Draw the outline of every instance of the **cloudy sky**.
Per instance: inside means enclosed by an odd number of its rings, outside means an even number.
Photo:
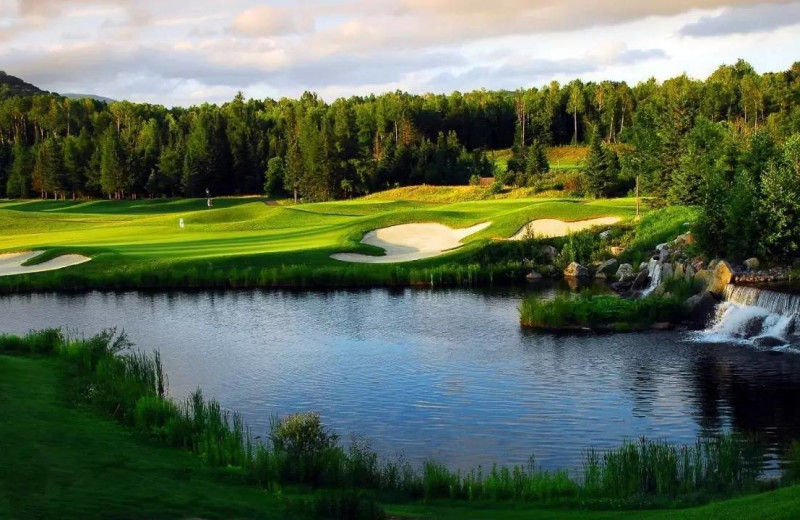
[[[229,100],[239,89],[250,97],[297,96],[305,90],[315,90],[325,98],[401,89],[417,93],[536,86],[552,81],[619,79],[635,82],[653,76],[661,80],[685,72],[694,77],[704,78],[720,64],[745,58],[760,71],[784,70],[800,57],[800,0],[508,0],[107,0],[0,0],[0,68],[50,91],[98,94],[116,99],[183,105]]]

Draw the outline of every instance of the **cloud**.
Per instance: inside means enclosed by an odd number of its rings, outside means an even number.
[[[588,28],[616,25],[655,16],[672,16],[698,9],[712,9],[727,6],[763,5],[765,0],[652,0],[643,2],[624,0],[490,0],[388,0],[379,3],[368,0],[361,0],[335,6],[339,20],[336,24],[326,24],[307,37],[306,42],[310,49],[320,54],[351,53],[365,54],[377,50],[408,50],[435,46],[459,44],[492,38],[574,31]],[[323,14],[334,8],[320,8],[315,11]],[[790,0],[769,0],[780,3]]]
[[[446,71],[433,76],[428,82],[428,88],[436,91],[467,90],[492,86],[496,88],[508,88],[512,85],[519,86],[526,86],[550,80],[557,76],[574,78],[602,70],[607,67],[619,65],[629,65],[649,60],[666,58],[667,54],[662,49],[628,49],[623,46],[617,46],[617,51],[604,50],[588,53],[582,57],[562,59],[547,59],[541,58],[508,60],[492,66],[486,65],[473,67],[459,73]]]
[[[792,3],[790,4],[771,4],[759,6],[724,9],[720,14],[713,16],[704,16],[697,21],[685,25],[680,31],[680,35],[694,37],[706,37],[763,32],[793,25],[800,23],[800,3]]]
[[[314,25],[314,18],[306,12],[297,9],[261,6],[248,9],[241,12],[235,17],[232,27],[235,32],[246,36],[271,37],[312,31]]]

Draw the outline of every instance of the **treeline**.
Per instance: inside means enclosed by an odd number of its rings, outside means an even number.
[[[246,100],[240,95],[227,104],[168,109],[157,105],[65,99],[56,95],[11,96],[0,100],[0,196],[80,197],[84,196],[131,197],[189,196],[267,193],[272,196],[298,196],[310,201],[342,198],[406,184],[465,184],[472,178],[503,173],[503,180],[529,186],[547,172],[546,146],[592,142],[593,153],[584,168],[588,193],[603,196],[627,192],[638,175],[643,192],[664,201],[689,202],[701,192],[693,190],[702,174],[691,155],[699,153],[693,136],[698,126],[723,124],[739,143],[747,143],[753,133],[767,136],[779,147],[791,135],[800,131],[800,62],[783,72],[758,74],[741,59],[737,64],[721,66],[705,82],[681,76],[659,83],[652,79],[632,87],[623,82],[584,83],[580,81],[515,91],[480,91],[442,95],[413,95],[401,92],[336,100],[329,104],[308,92],[297,100]],[[508,172],[496,172],[485,151],[513,148]]]

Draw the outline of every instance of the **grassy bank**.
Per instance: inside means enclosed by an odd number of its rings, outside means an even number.
[[[453,284],[490,283],[504,277],[517,277],[519,265],[476,265],[469,257],[496,239],[509,237],[529,221],[538,218],[574,220],[607,216],[632,217],[636,203],[631,199],[593,201],[569,199],[508,199],[445,203],[414,200],[412,188],[390,200],[380,198],[289,206],[271,206],[258,199],[217,199],[213,208],[206,207],[204,199],[137,201],[21,201],[0,203],[0,232],[3,236],[2,251],[44,250],[49,257],[71,252],[91,256],[91,262],[61,270],[35,274],[0,277],[0,292],[40,290],[225,287],[309,287],[378,285]],[[435,258],[404,264],[369,265],[340,262],[329,257],[334,253],[349,252],[380,255],[382,250],[359,243],[366,231],[410,222],[436,222],[455,227],[465,227],[490,220],[492,226],[467,238],[464,247]],[[178,227],[179,218],[185,221],[185,229]]]
[[[663,295],[632,299],[586,291],[576,294],[560,294],[550,300],[535,294],[529,295],[522,303],[520,309],[520,322],[523,326],[553,331],[580,329],[623,332],[649,329],[656,323],[677,323],[683,320],[686,312],[683,304],[687,298],[696,293],[700,289],[694,281],[688,282],[684,280],[673,279],[665,281]]]
[[[546,472],[533,466],[479,470],[456,474],[432,462],[415,469],[400,460],[382,460],[362,441],[344,448],[313,414],[300,414],[275,421],[267,443],[253,443],[243,422],[197,392],[187,402],[175,403],[166,398],[165,380],[157,355],[145,355],[131,350],[125,340],[107,333],[86,341],[65,339],[59,332],[50,330],[24,337],[3,337],[0,342],[0,413],[15,420],[0,422],[4,471],[0,477],[0,517],[49,518],[58,510],[60,518],[124,517],[128,518],[265,516],[315,517],[321,509],[338,511],[331,518],[352,518],[340,513],[353,507],[372,512],[362,518],[381,518],[376,500],[388,504],[387,510],[414,516],[447,517],[451,509],[470,512],[460,517],[516,518],[524,511],[541,513],[543,517],[609,518],[605,512],[574,511],[589,506],[598,509],[687,505],[774,486],[758,480],[759,445],[749,439],[726,435],[684,447],[642,440],[602,453],[588,450],[584,477],[575,481],[564,472]],[[640,512],[636,518],[660,517],[661,511]],[[794,497],[781,493],[788,506]]]

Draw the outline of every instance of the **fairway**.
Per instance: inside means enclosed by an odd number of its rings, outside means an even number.
[[[294,265],[335,268],[344,264],[330,256],[343,253],[382,256],[385,250],[361,242],[367,232],[401,224],[434,223],[461,229],[487,222],[491,224],[466,237],[462,248],[424,261],[427,265],[456,260],[458,255],[476,249],[494,239],[507,239],[533,219],[556,219],[571,221],[608,217],[630,218],[635,212],[635,199],[589,200],[540,198],[485,200],[450,203],[426,202],[402,199],[403,191],[397,189],[394,200],[372,199],[293,205],[272,205],[259,198],[223,198],[215,200],[215,207],[207,207],[204,199],[134,201],[16,201],[0,203],[0,232],[3,236],[0,253],[40,250],[46,251],[25,264],[38,263],[66,254],[86,255],[93,261],[62,270],[76,276],[106,272],[134,270],[141,273],[191,267],[261,268]]]

